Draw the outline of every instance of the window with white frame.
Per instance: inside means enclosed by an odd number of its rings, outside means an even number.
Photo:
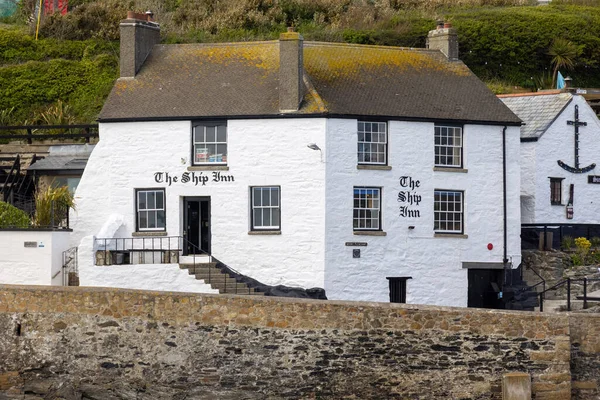
[[[219,164],[223,165],[227,165],[227,127],[225,122],[216,122],[212,123],[204,122],[193,126],[192,145],[193,154],[192,155],[193,165]]]
[[[434,231],[437,233],[463,233],[464,228],[463,191],[434,190]]]
[[[166,227],[165,200],[165,189],[138,189],[136,192],[136,205],[137,227],[137,231],[164,231]]]
[[[387,165],[387,124],[384,122],[376,122],[358,121],[358,164],[364,164]]]
[[[354,230],[381,230],[381,188],[363,187],[354,187],[353,223]]]
[[[434,140],[435,148],[435,166],[446,167],[454,167],[458,168],[462,167],[463,138],[461,127],[436,125],[435,128]]]
[[[251,230],[280,230],[280,186],[270,186],[266,187],[251,187]]]

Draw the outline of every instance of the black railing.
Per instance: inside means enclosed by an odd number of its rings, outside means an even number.
[[[78,247],[74,247],[67,250],[62,253],[62,258],[63,286],[79,286],[78,267],[77,255],[78,255]]]
[[[587,293],[588,289],[588,283],[593,282],[600,282],[600,279],[583,277],[585,278],[577,279],[568,278],[564,280],[559,282],[553,286],[539,293],[540,303],[540,312],[543,312],[544,308],[545,293],[566,286],[567,292],[567,311],[571,311],[572,307],[571,299],[572,283],[575,282],[583,282],[583,296],[578,296],[578,299],[583,300],[583,309],[588,309],[588,301],[600,301],[600,298],[592,297],[588,297]]]
[[[29,145],[35,140],[54,139],[79,139],[83,138],[88,144],[91,138],[99,137],[98,128],[98,124],[74,124],[72,125],[27,125],[5,126],[0,126],[0,140],[5,139],[25,139]],[[1,131],[22,131],[25,133],[14,133],[2,134]],[[54,131],[53,133],[39,133],[43,131],[49,132]],[[55,131],[62,131],[62,133],[55,133]]]
[[[12,161],[12,165],[1,188],[4,202],[9,202],[10,195],[13,190],[15,185],[19,179],[20,175],[20,156],[18,155],[13,158],[0,158],[0,161]]]
[[[103,255],[102,262],[103,265],[121,264],[137,264],[133,258],[137,254],[139,263],[149,263],[146,257],[151,256],[152,264],[168,263],[175,258],[171,255],[177,251],[178,257],[183,248],[181,236],[166,236],[154,237],[150,236],[148,237],[116,238],[95,238],[95,248]]]
[[[546,291],[546,282],[539,272],[532,267],[530,266],[525,267],[530,270],[537,276],[541,279],[541,281],[529,287],[530,290],[534,288],[536,288],[540,285],[542,285],[542,291]]]
[[[543,241],[544,245],[542,250],[549,250],[553,248],[560,249],[565,236],[571,236],[572,238],[581,237],[591,238],[595,236],[600,237],[600,224],[581,224],[569,223],[539,224],[528,223],[526,224],[521,224],[521,231],[522,247],[524,250],[529,249],[539,249],[541,236],[543,233]],[[548,241],[550,234],[552,234],[552,239]]]

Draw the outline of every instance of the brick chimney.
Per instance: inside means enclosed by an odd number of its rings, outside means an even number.
[[[160,39],[160,26],[153,21],[153,14],[149,11],[143,14],[128,11],[127,18],[120,23],[120,78],[134,78],[137,73],[150,53],[154,45],[159,43]]]
[[[458,60],[458,40],[456,30],[452,27],[451,23],[438,21],[436,29],[429,32],[427,39],[427,49],[440,50],[448,59],[453,61]]]
[[[279,104],[280,112],[285,113],[298,111],[299,107],[304,95],[303,72],[303,37],[292,28],[288,28],[288,31],[280,35],[279,44],[279,55],[280,59],[279,74]]]

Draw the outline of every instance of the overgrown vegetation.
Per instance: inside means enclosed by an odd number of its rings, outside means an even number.
[[[516,87],[530,89],[551,87],[554,67],[567,65],[575,86],[600,88],[600,0],[554,0],[550,6],[535,6],[536,0],[222,0],[217,2],[210,0],[70,0],[70,13],[64,16],[57,14],[44,18],[40,33],[43,39],[36,42],[31,38],[32,28],[24,25],[33,10],[34,0],[23,0],[15,21],[21,21],[21,29],[0,29],[0,110],[15,108],[10,114],[11,122],[20,123],[26,120],[41,120],[41,114],[60,99],[69,107],[76,122],[90,122],[95,119],[118,71],[118,25],[128,10],[143,12],[150,8],[161,25],[164,43],[174,43],[273,40],[291,24],[308,40],[333,41],[414,47],[424,47],[427,32],[434,28],[436,19],[450,20],[458,30],[461,59],[497,93],[512,92]],[[554,44],[566,43],[577,51],[570,53],[567,64],[559,63],[551,50]]]
[[[30,226],[30,220],[28,215],[23,211],[7,203],[0,201],[0,228],[26,228]]]
[[[13,29],[0,31],[0,109],[1,123],[5,125],[20,125],[27,122],[39,123],[78,122],[82,123],[94,121],[98,114],[118,74],[118,44],[99,40],[73,41],[64,41],[53,39],[44,39],[35,41],[27,34],[20,30]]]

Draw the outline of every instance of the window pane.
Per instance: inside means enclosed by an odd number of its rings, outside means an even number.
[[[147,205],[146,198],[146,192],[144,192],[140,191],[139,193],[138,191],[138,209],[141,210],[145,209],[147,208],[146,203]]]
[[[258,208],[253,210],[253,221],[254,227],[258,227],[262,226],[262,209]]]
[[[213,157],[216,153],[216,145],[212,144],[206,146],[208,150],[208,154],[210,158],[214,158]]]
[[[216,141],[216,128],[213,126],[207,126],[206,129],[206,142],[210,143]]]
[[[148,227],[149,229],[154,228],[156,228],[156,213],[152,211],[148,212]]]
[[[155,192],[147,192],[147,208],[150,209],[155,209],[156,207],[155,196]]]
[[[279,227],[280,225],[280,209],[278,208],[274,208],[273,211],[272,215],[273,219],[272,223],[274,227]]]
[[[156,208],[159,209],[164,209],[164,195],[162,191],[157,191],[156,194]]]
[[[148,224],[147,221],[147,211],[140,211],[139,214],[139,228],[142,229],[146,229]]]
[[[221,145],[217,145],[217,155],[219,155],[222,157],[227,155],[227,145],[223,144],[219,144]]]
[[[261,188],[253,188],[253,205],[256,206],[260,206],[261,204]]]
[[[198,143],[200,142],[204,142],[204,127],[200,126],[194,128],[194,142]]]
[[[270,189],[266,188],[263,188],[262,191],[262,206],[270,206],[271,204],[270,198],[271,199],[270,193]]]
[[[165,219],[166,221],[165,215],[165,211],[157,211],[157,227],[160,228],[164,229],[165,227]]]
[[[263,210],[262,219],[262,226],[267,227],[271,226],[271,214],[269,209],[265,209]]]
[[[275,206],[279,206],[279,189],[277,188],[273,188],[271,191],[271,205]]]
[[[219,125],[217,128],[217,141],[220,142],[226,142],[226,126],[224,125]]]

